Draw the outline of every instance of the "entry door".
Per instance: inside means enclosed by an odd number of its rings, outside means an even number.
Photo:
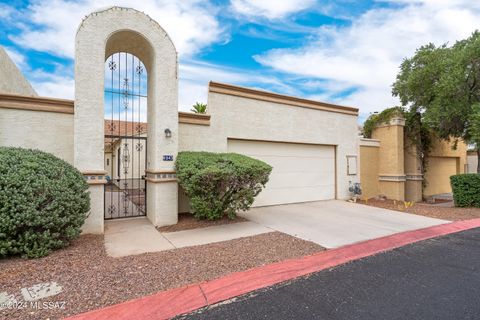
[[[246,155],[263,161],[274,167],[266,187],[256,198],[253,206],[261,206],[335,199],[335,150],[334,146],[291,143],[267,142],[261,141],[228,139],[228,151]]]

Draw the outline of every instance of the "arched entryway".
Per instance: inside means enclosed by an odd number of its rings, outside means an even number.
[[[104,216],[106,220],[142,216],[146,216],[146,200],[147,192],[146,188],[147,140],[147,127],[148,77],[146,67],[140,59],[132,54],[125,52],[112,53],[106,60],[105,65],[104,97],[105,129],[104,149],[105,153],[105,170],[107,174],[107,182],[105,186],[105,193]]]
[[[145,202],[145,212],[149,220],[156,226],[173,224],[177,222],[178,214],[178,187],[175,179],[174,162],[178,147],[178,101],[177,52],[169,37],[158,23],[143,13],[130,8],[112,7],[91,14],[84,19],[79,28],[76,37],[74,143],[74,164],[85,176],[90,185],[91,212],[83,228],[84,232],[103,233],[105,214],[105,199],[104,186],[113,175],[106,166],[105,147],[105,116],[106,112],[105,85],[109,79],[105,74],[105,68],[109,66],[108,58],[120,53],[127,57],[127,62],[132,56],[142,62],[148,77],[145,82],[147,100],[145,113],[146,131],[146,160],[144,173],[148,195]],[[122,106],[122,94],[118,94],[120,98],[119,106]],[[117,89],[123,90],[123,82]],[[130,68],[126,73],[136,72]],[[112,166],[113,161],[109,159],[109,165]],[[133,146],[128,146],[130,153]],[[118,155],[123,156],[122,150]]]

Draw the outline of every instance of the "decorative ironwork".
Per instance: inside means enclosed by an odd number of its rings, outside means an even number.
[[[113,219],[127,217],[142,216],[146,215],[146,191],[145,170],[146,166],[147,138],[141,135],[146,132],[146,110],[141,108],[146,105],[145,85],[147,76],[144,65],[134,55],[123,53],[116,53],[107,60],[108,68],[105,72],[110,73],[104,77],[110,80],[105,83],[105,104],[106,120],[105,147],[107,159],[105,169],[108,173],[105,188],[105,206],[104,211],[105,219]]]
[[[124,172],[124,174],[128,174],[129,170],[130,162],[130,152],[128,147],[128,143],[125,143],[124,145],[123,152],[122,161]]]
[[[113,122],[109,122],[107,126],[108,126],[108,131],[113,132],[117,129],[115,128],[117,128],[115,123]]]
[[[112,204],[108,206],[108,215],[110,216],[114,216],[116,212],[116,207]]]
[[[124,78],[123,87],[123,106],[126,110],[128,108],[129,104],[130,97],[129,96],[129,80],[128,78]]]
[[[116,69],[116,64],[112,59],[109,63],[109,69],[113,71]]]

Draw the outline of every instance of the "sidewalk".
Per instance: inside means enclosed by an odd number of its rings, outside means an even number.
[[[119,257],[150,252],[155,252],[219,242],[257,235],[274,231],[272,229],[265,227],[253,222],[243,222],[175,232],[159,232],[150,222],[146,217],[107,221],[105,224],[105,247],[108,255],[112,257]]]

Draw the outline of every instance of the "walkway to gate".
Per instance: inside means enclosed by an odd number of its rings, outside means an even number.
[[[242,222],[231,224],[215,226],[197,229],[166,233],[160,233],[150,222],[147,218],[141,217],[116,220],[110,220],[105,222],[105,245],[108,256],[118,257],[144,253],[162,251],[171,249],[201,245],[257,235],[274,231],[272,229],[265,227],[253,222]]]

